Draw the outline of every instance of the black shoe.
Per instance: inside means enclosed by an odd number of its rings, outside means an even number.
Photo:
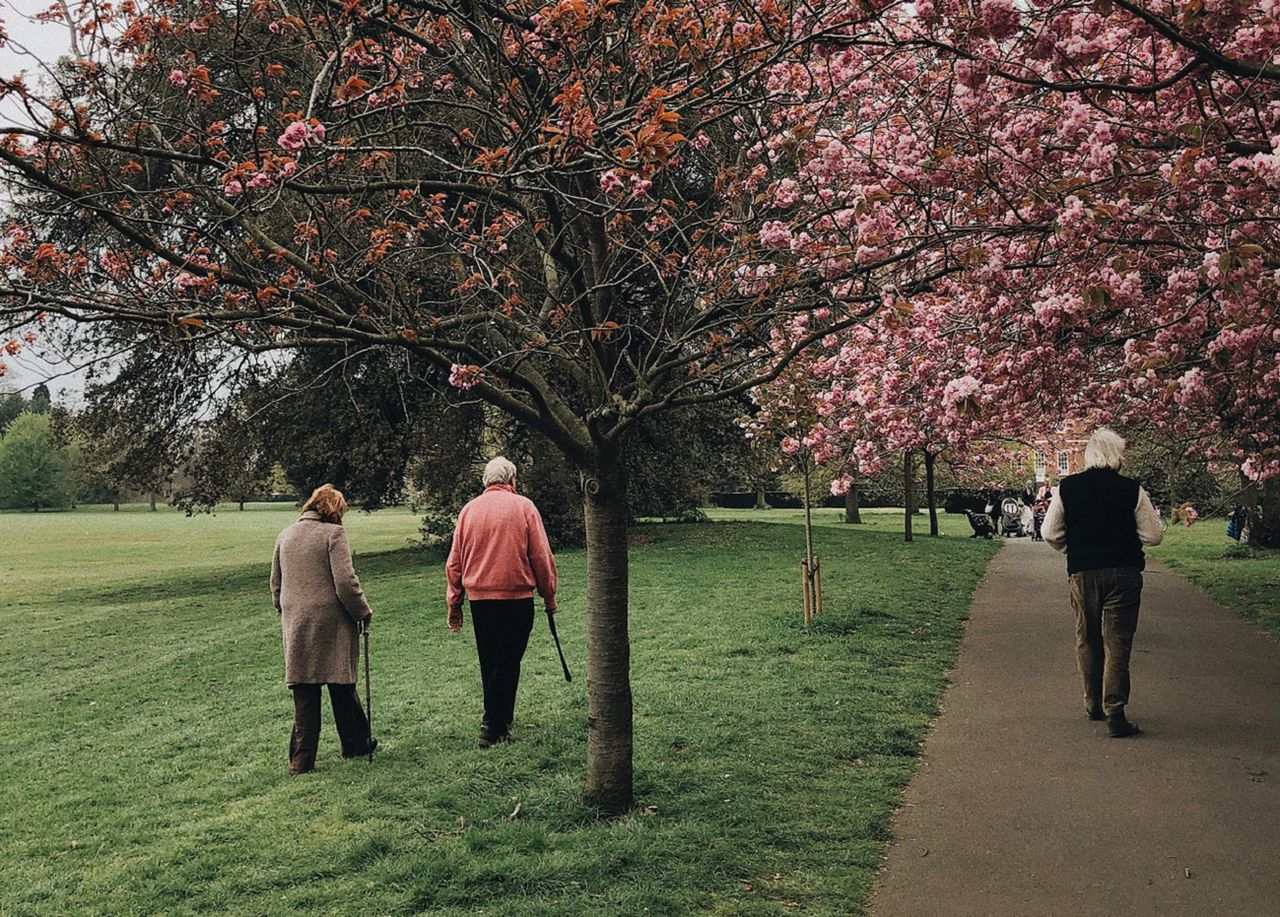
[[[1087,719],[1091,721],[1102,721],[1106,719],[1104,712],[1100,709],[1093,709],[1086,712]]]
[[[478,739],[477,746],[483,750],[510,739],[510,735],[506,730],[498,731],[482,726]]]
[[[354,758],[365,757],[372,754],[377,748],[379,743],[377,738],[371,737],[365,749],[359,753],[347,754],[343,754],[343,758]]]
[[[1141,733],[1141,729],[1135,724],[1129,722],[1123,713],[1107,717],[1109,736],[1113,738],[1123,738],[1137,735]]]

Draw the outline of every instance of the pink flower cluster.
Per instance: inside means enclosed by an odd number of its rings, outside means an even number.
[[[620,192],[625,187],[621,178],[617,175],[616,171],[611,169],[602,173],[599,180],[600,188],[604,194],[611,196]]]
[[[321,123],[313,119],[309,122],[301,121],[291,122],[277,139],[277,143],[281,148],[296,152],[306,147],[322,144],[325,138],[325,126]]]
[[[451,364],[451,370],[448,381],[455,387],[462,390],[470,390],[484,379],[485,373],[480,366],[472,364],[456,364]]]
[[[967,401],[975,396],[981,387],[980,382],[970,374],[948,381],[943,390],[942,397],[944,404],[955,405]]]

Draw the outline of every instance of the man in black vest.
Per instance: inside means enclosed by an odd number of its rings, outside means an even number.
[[[1084,686],[1086,713],[1090,720],[1107,720],[1110,737],[1118,738],[1138,735],[1140,728],[1126,719],[1125,709],[1130,693],[1129,661],[1139,612],[1144,565],[1143,545],[1157,545],[1163,538],[1163,525],[1148,496],[1138,481],[1119,474],[1126,441],[1105,427],[1095,431],[1085,449],[1086,471],[1063,478],[1045,516],[1041,535],[1053,548],[1066,553],[1072,603],[1077,615],[1077,659]]]

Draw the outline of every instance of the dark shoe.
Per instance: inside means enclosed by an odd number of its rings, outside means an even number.
[[[1122,714],[1112,715],[1107,718],[1109,736],[1113,738],[1123,738],[1137,735],[1141,733],[1140,728],[1135,724],[1129,722],[1123,713]]]
[[[479,736],[477,746],[483,750],[510,739],[509,733],[505,730],[500,731],[492,729],[486,726],[482,726]]]
[[[1090,721],[1102,721],[1106,719],[1104,712],[1100,709],[1087,710],[1086,715]]]
[[[306,767],[295,767],[291,765],[289,771],[291,775],[299,775],[309,773],[314,771],[314,766]]]
[[[377,738],[371,737],[365,749],[357,753],[348,754],[344,753],[343,758],[354,758],[365,757],[372,754],[377,748],[379,743]]]

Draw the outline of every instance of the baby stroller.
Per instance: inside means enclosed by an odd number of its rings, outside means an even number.
[[[1022,510],[1016,498],[1006,496],[1001,503],[1001,528],[1005,536],[1020,537],[1026,534],[1022,522]]]
[[[1044,541],[1041,531],[1043,523],[1049,507],[1049,501],[1045,500],[1041,500],[1034,505],[1034,526],[1033,541]]]
[[[970,510],[965,510],[966,515],[973,530],[972,538],[982,537],[990,539],[994,536],[995,530],[988,515],[984,513],[980,513]]]

